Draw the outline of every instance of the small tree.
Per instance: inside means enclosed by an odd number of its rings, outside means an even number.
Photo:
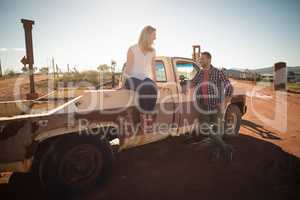
[[[23,66],[21,70],[24,74],[25,73],[29,71],[29,68],[25,66]],[[33,73],[37,71],[37,67],[33,67]]]
[[[78,74],[79,72],[75,66],[73,68],[73,73],[74,73]]]
[[[49,68],[47,67],[43,67],[39,69],[40,72],[44,74],[48,74],[49,70]]]
[[[6,71],[5,69],[5,75],[9,77],[15,76],[16,74],[16,72],[15,71],[11,69],[7,69]]]
[[[21,70],[24,74],[25,73],[28,72],[28,68],[24,65]]]
[[[111,67],[109,65],[105,64],[102,64],[98,66],[97,69],[97,70],[101,72],[105,72],[109,71]]]

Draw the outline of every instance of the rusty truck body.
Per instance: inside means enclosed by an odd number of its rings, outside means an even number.
[[[117,147],[117,153],[128,148],[142,145],[160,140],[170,136],[176,136],[192,131],[197,120],[201,121],[201,114],[194,107],[195,102],[194,87],[190,84],[200,67],[194,60],[188,58],[170,57],[156,57],[156,76],[158,91],[158,97],[155,112],[154,123],[164,125],[155,127],[152,133],[143,134],[139,131],[128,130],[128,113],[132,113],[133,122],[138,124],[136,104],[136,92],[121,87],[104,90],[88,90],[84,91],[72,90],[58,90],[35,100],[25,100],[5,102],[0,102],[0,171],[32,172],[45,187],[65,188],[69,190],[80,190],[92,186],[103,178],[111,166],[113,154],[112,146]],[[235,132],[238,133],[242,115],[246,113],[246,106],[245,95],[234,94],[231,101],[227,106],[226,120],[233,122]],[[132,112],[128,112],[131,108]]]

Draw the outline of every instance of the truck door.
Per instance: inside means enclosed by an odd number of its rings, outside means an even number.
[[[194,61],[190,59],[180,58],[173,58],[173,64],[176,76],[176,80],[178,89],[178,93],[180,105],[180,116],[178,133],[180,134],[191,131],[191,129],[195,127],[195,120],[199,119],[199,113],[196,106],[194,91],[195,91],[195,87],[193,86],[192,81],[195,77],[200,68]]]
[[[153,132],[141,135],[137,135],[137,137],[132,139],[132,141],[126,141],[131,144],[127,146],[137,146],[149,143],[163,139],[172,134],[177,132],[177,126],[173,127],[173,123],[175,119],[175,105],[177,101],[176,96],[177,92],[177,88],[176,84],[174,80],[174,73],[172,69],[172,64],[169,60],[164,58],[156,59],[156,82],[158,89],[158,95],[157,102],[155,108],[156,113],[153,117],[153,128],[154,128]]]
[[[124,141],[122,148],[127,148],[141,145],[149,143],[160,140],[165,138],[171,134],[177,134],[178,127],[176,124],[180,119],[175,115],[176,111],[176,106],[178,103],[178,93],[177,84],[174,75],[172,64],[172,59],[165,57],[156,57],[156,82],[158,90],[158,96],[155,108],[155,113],[156,113],[153,117],[154,130],[152,133],[142,134],[138,134],[134,137],[127,137]],[[175,123],[175,126],[172,125]]]
[[[175,107],[177,90],[175,82],[171,63],[168,63],[168,59],[161,58],[156,60],[156,82],[158,89],[158,97],[157,101],[156,110],[157,114],[154,122],[156,126],[155,132],[161,134],[169,134],[173,131],[176,131],[176,127],[174,127],[175,117]]]

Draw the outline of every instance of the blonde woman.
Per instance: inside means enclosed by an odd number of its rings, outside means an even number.
[[[126,78],[125,83],[125,88],[128,89],[137,91],[139,103],[138,107],[140,114],[141,129],[147,132],[152,130],[146,130],[147,128],[152,127],[152,113],[155,107],[157,98],[157,89],[155,81],[156,74],[155,73],[155,58],[156,54],[155,50],[152,46],[156,37],[156,29],[150,26],[145,26],[140,35],[138,43],[130,47],[127,54],[127,60],[124,73]]]

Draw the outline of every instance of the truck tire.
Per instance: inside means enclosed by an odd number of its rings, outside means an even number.
[[[229,105],[229,106],[227,109],[225,116],[225,131],[224,135],[225,137],[230,136],[235,136],[239,135],[239,133],[241,122],[241,117],[242,115],[240,110],[238,106],[231,104],[233,105]]]
[[[109,173],[112,165],[112,151],[107,140],[94,136],[69,135],[57,139],[51,143],[36,162],[33,168],[35,176],[38,177],[41,184],[44,189],[52,194],[70,192],[82,192],[90,190],[97,184],[105,180]]]

